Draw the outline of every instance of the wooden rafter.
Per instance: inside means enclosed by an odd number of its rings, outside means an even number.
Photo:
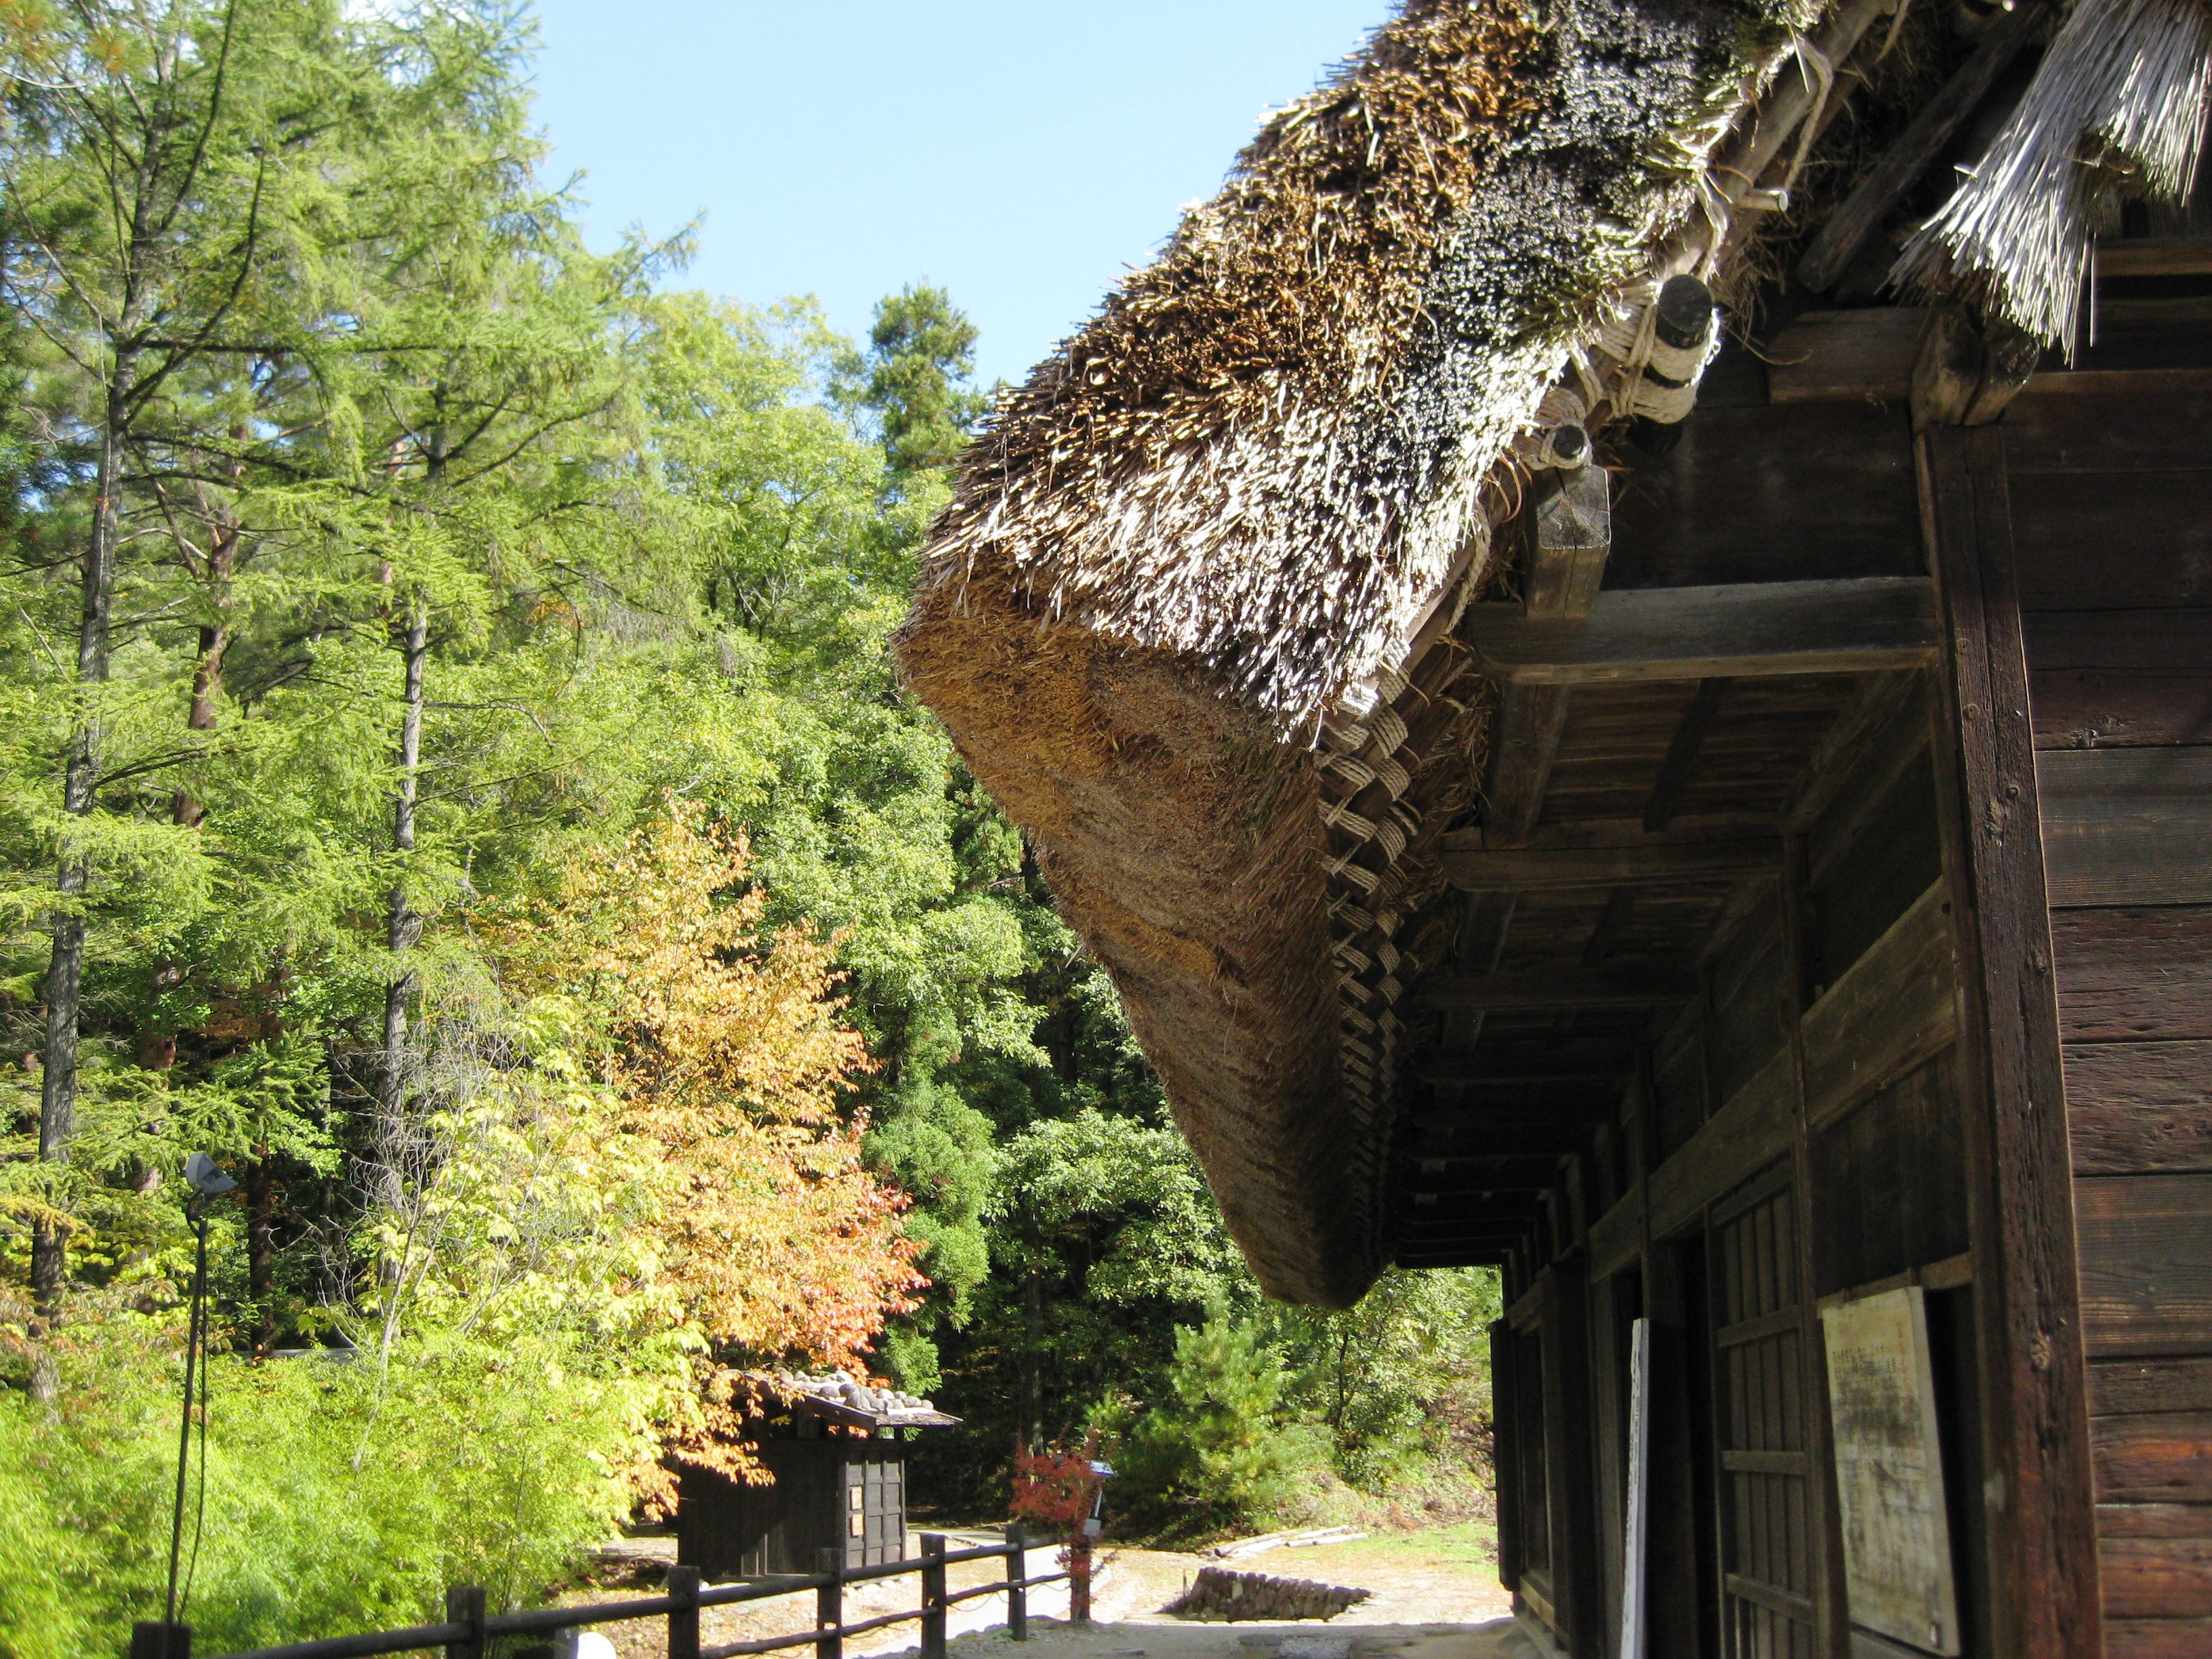
[[[1636,1009],[1662,1007],[1692,1000],[1696,994],[1695,981],[1680,975],[1569,970],[1502,973],[1482,976],[1437,975],[1425,985],[1423,997],[1430,1007],[1493,1012],[1508,1010]]]
[[[1782,846],[1778,836],[1711,842],[1654,842],[1638,846],[1567,848],[1449,848],[1443,856],[1446,879],[1470,892],[1565,890],[1730,879],[1776,873],[1781,866]]]

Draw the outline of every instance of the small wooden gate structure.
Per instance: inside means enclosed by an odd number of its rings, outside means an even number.
[[[714,1581],[817,1571],[823,1551],[834,1551],[847,1571],[896,1562],[905,1558],[905,1429],[956,1426],[959,1419],[896,1397],[855,1389],[854,1400],[824,1384],[811,1384],[797,1393],[789,1414],[766,1423],[756,1455],[773,1478],[769,1483],[748,1484],[706,1469],[686,1468],[681,1478],[678,1517],[679,1561]]]

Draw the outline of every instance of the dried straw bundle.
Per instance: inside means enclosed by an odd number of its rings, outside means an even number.
[[[1907,243],[1891,274],[1899,289],[1925,298],[1963,297],[2074,353],[2083,283],[2101,208],[2124,187],[2177,204],[2188,196],[2199,158],[2212,80],[2212,11],[2200,0],[2081,0],[2054,40],[2030,88],[2002,131],[1948,202]]]

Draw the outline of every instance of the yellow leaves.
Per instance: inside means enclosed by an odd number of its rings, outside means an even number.
[[[910,1309],[925,1282],[913,1265],[921,1246],[902,1232],[904,1199],[863,1166],[859,1114],[844,1108],[851,1080],[872,1065],[860,1036],[842,1023],[831,944],[805,927],[765,928],[763,896],[749,884],[744,838],[709,825],[696,805],[677,802],[616,853],[588,853],[569,869],[558,900],[489,924],[510,975],[548,1031],[600,1053],[589,1069],[611,1087],[623,1129],[653,1143],[675,1185],[650,1231],[665,1281],[714,1350],[753,1363],[787,1360],[866,1370],[863,1357],[889,1316]],[[709,1367],[676,1436],[682,1455],[743,1478],[752,1465],[738,1447],[744,1412],[734,1371]]]

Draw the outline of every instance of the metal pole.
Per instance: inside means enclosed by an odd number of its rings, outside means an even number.
[[[944,1535],[927,1532],[921,1536],[922,1556],[921,1571],[921,1659],[945,1659],[946,1634],[945,1568],[943,1559],[946,1547]]]
[[[468,1625],[471,1633],[458,1641],[448,1642],[446,1648],[446,1659],[486,1659],[485,1650],[486,1592],[479,1586],[457,1585],[447,1588],[445,1601],[446,1622]]]
[[[666,1592],[680,1604],[668,1614],[667,1659],[699,1659],[701,1643],[701,1619],[699,1603],[702,1573],[698,1566],[678,1565],[669,1568],[666,1581]]]
[[[842,1592],[844,1553],[842,1547],[827,1547],[817,1550],[817,1571],[827,1580],[817,1588],[817,1623],[819,1632],[815,1645],[816,1659],[842,1659]]]
[[[191,1659],[192,1626],[163,1621],[138,1621],[134,1624],[130,1650],[131,1659]]]
[[[180,1420],[179,1466],[173,1500],[172,1536],[164,1624],[173,1626],[176,1622],[182,1522],[185,1498],[191,1430],[196,1358],[202,1343],[207,1248],[207,1227],[203,1208],[204,1200],[197,1195],[187,1205],[187,1214],[197,1235],[196,1267],[191,1297]]]
[[[1025,1527],[1015,1522],[1006,1528],[1007,1594],[1007,1622],[1010,1638],[1015,1641],[1029,1640],[1026,1601]]]

